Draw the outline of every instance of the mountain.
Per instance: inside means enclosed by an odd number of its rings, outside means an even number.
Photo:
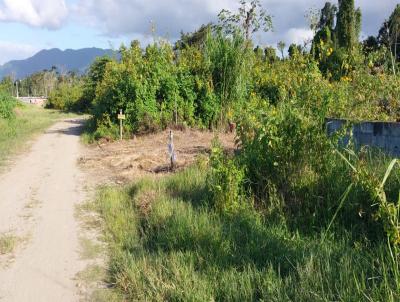
[[[20,79],[45,69],[50,70],[53,66],[57,67],[57,70],[61,72],[75,71],[82,74],[90,65],[96,57],[106,55],[113,56],[116,52],[110,49],[88,48],[79,49],[77,50],[67,49],[63,51],[59,49],[55,48],[54,49],[42,50],[30,58],[23,60],[16,60],[10,61],[0,66],[0,79],[7,75],[11,75],[18,79]]]

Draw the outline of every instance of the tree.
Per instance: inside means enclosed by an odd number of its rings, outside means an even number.
[[[317,32],[320,16],[320,12],[318,9],[314,8],[311,8],[306,12],[305,17],[309,25],[309,26],[315,36],[316,30]]]
[[[279,60],[278,56],[276,54],[276,49],[273,47],[265,47],[264,51],[264,55],[265,61],[271,63],[275,62]]]
[[[293,43],[289,46],[288,51],[290,59],[291,58],[293,58],[301,54],[302,51],[302,47],[299,45],[297,45]]]
[[[284,59],[284,50],[286,46],[285,42],[281,41],[279,41],[277,45],[278,50],[282,53],[281,54],[282,59]]]
[[[378,39],[374,36],[370,36],[362,42],[362,47],[365,54],[368,54],[378,50],[380,45]]]
[[[335,24],[335,20],[337,12],[337,7],[333,4],[329,2],[326,2],[324,6],[321,10],[320,17],[317,28],[318,30],[322,30],[323,28],[327,27],[332,31],[334,30]]]
[[[264,55],[263,49],[258,45],[257,45],[255,49],[254,47],[254,51],[255,55],[257,58],[261,58],[262,59]]]
[[[377,39],[379,43],[380,46],[385,46],[389,48],[390,48],[389,24],[388,20],[385,20],[380,29],[378,35]]]
[[[400,4],[397,4],[396,8],[394,10],[389,18],[388,23],[388,29],[389,33],[388,35],[389,41],[389,45],[393,53],[394,57],[398,60],[400,59],[400,52],[396,51],[398,50],[398,46],[400,43]]]
[[[103,79],[107,64],[113,60],[106,56],[103,57],[98,57],[92,64],[89,69],[84,85],[84,91],[83,96],[81,102],[81,106],[86,108],[81,108],[82,110],[90,108],[96,96],[96,89],[99,84]]]
[[[187,33],[181,32],[181,36],[179,40],[175,43],[174,49],[185,49],[183,48],[194,46],[199,47],[204,44],[205,41],[208,33],[209,33],[212,28],[212,24],[210,23],[206,25],[203,24],[199,29],[198,29],[192,33]]]
[[[272,17],[263,9],[261,5],[260,0],[253,0],[249,1],[243,0],[239,1],[240,6],[237,13],[234,13],[230,11],[225,9],[220,12],[218,16],[219,18],[219,23],[218,28],[223,29],[227,34],[231,34],[238,31],[241,32],[246,40],[250,40],[252,34],[262,29],[265,33],[266,32],[272,29]]]
[[[354,4],[354,0],[339,0],[339,9],[337,15],[337,21],[335,33],[336,35],[338,46],[350,50],[354,48],[358,42],[358,37],[361,27],[361,12],[359,9],[355,10]]]
[[[4,91],[8,93],[9,95],[13,95],[13,90],[14,82],[11,76],[4,76],[0,83],[0,91]]]
[[[355,33],[355,37],[356,41],[355,42],[357,43],[361,33],[362,23],[362,13],[360,8],[357,8],[355,11],[355,29],[354,27]]]
[[[396,61],[400,61],[400,53],[398,49],[400,42],[400,4],[397,4],[394,10],[390,16],[388,20],[385,21],[379,31],[378,40],[380,44],[385,46],[390,50],[393,72],[396,75]]]
[[[335,25],[336,21],[337,7],[330,2],[326,2],[324,6],[321,10],[319,14],[320,18],[318,23],[316,27],[317,30],[314,36],[312,43],[311,52],[317,60],[320,56],[320,48],[321,40],[324,44],[333,46],[335,38]]]

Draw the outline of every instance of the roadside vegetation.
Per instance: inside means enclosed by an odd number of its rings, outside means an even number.
[[[360,227],[360,222],[356,222],[358,214],[353,211],[353,223],[341,218],[334,223],[335,227],[328,231],[326,227],[336,208],[325,207],[327,219],[317,221],[307,211],[296,208],[296,213],[281,205],[282,200],[276,199],[275,203],[261,208],[260,204],[254,207],[254,199],[248,197],[243,199],[239,210],[222,211],[207,183],[208,172],[203,163],[181,173],[158,180],[145,179],[123,189],[110,187],[100,190],[96,204],[104,220],[104,228],[110,256],[108,281],[124,294],[127,301],[356,301],[398,301],[400,297],[399,262],[394,250],[389,249],[385,237],[371,241],[364,233],[343,225],[347,223]],[[308,206],[317,207],[315,200],[309,199]],[[345,212],[349,212],[353,206],[349,202]],[[232,208],[225,198],[224,205]],[[343,194],[342,190],[338,189],[336,194]]]
[[[289,44],[287,57],[285,42],[276,43],[281,55],[273,48],[254,45],[251,35],[260,30],[270,31],[273,21],[257,0],[242,0],[238,12],[222,11],[216,24],[204,25],[193,33],[184,33],[174,45],[159,37],[144,49],[137,40],[119,49],[120,58],[98,58],[84,77],[58,77],[47,106],[52,108],[90,112],[92,116],[87,125],[86,141],[104,138],[108,141],[119,137],[117,113],[122,109],[126,116],[124,133],[126,137],[173,128],[183,129],[187,127],[236,131],[237,152],[226,152],[215,139],[211,154],[189,169],[161,178],[140,180],[124,187],[107,187],[100,189],[94,205],[102,218],[102,225],[110,256],[107,280],[125,300],[136,301],[400,301],[400,168],[398,160],[367,147],[356,149],[348,128],[329,137],[326,133],[326,117],[345,118],[351,121],[366,120],[400,121],[400,86],[398,45],[400,41],[400,5],[396,6],[375,37],[360,42],[362,12],[354,6],[354,0],[341,0],[338,6],[329,2],[318,12],[309,12],[308,19],[315,38],[302,45]],[[19,130],[18,112],[28,109],[9,109],[16,105],[8,97],[2,106],[2,120]],[[349,135],[349,143],[343,144],[343,135]],[[7,135],[15,140],[24,134]]]
[[[87,103],[94,115],[90,125],[94,138],[113,137],[117,131],[117,113],[122,108],[127,115],[126,134],[144,133],[177,126],[215,129],[236,128],[238,152],[228,154],[215,139],[210,156],[187,170],[159,179],[142,179],[124,187],[104,187],[98,193],[95,205],[103,220],[103,228],[110,255],[108,281],[128,301],[400,301],[400,168],[398,160],[369,148],[356,149],[351,138],[347,145],[339,144],[347,129],[328,138],[325,129],[326,117],[396,121],[400,116],[400,85],[398,55],[394,46],[398,41],[400,5],[382,27],[378,37],[359,43],[361,13],[352,0],[341,1],[339,7],[329,3],[315,16],[310,15],[310,24],[316,34],[308,49],[298,45],[289,46],[289,57],[284,57],[284,42],[277,45],[282,51],[280,59],[273,48],[254,47],[249,37],[254,31],[271,28],[271,19],[257,1],[243,2],[239,12],[221,11],[218,24],[203,25],[196,33],[186,34],[173,46],[160,39],[143,51],[137,41],[121,49],[121,60],[98,61],[92,65],[91,73],[103,76],[86,78],[95,92]]]

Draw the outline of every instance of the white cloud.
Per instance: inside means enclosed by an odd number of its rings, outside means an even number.
[[[302,45],[307,41],[311,40],[313,37],[313,33],[310,29],[302,28],[290,28],[286,33],[284,37],[285,42],[289,45],[289,44],[294,43],[298,45]]]
[[[153,22],[156,28],[156,33],[171,39],[178,37],[181,30],[188,31],[194,30],[201,25],[215,20],[217,15],[223,8],[232,9],[236,7],[236,1],[230,0],[223,0],[219,1],[211,0],[169,0],[159,1],[137,0],[79,0],[77,4],[71,6],[71,11],[78,20],[96,28],[100,28],[103,34],[113,37],[125,35],[138,34],[147,35],[151,35],[151,22]]]
[[[25,59],[31,56],[36,53],[39,49],[38,47],[27,44],[23,44],[5,41],[0,41],[0,64],[3,64],[11,60]]]
[[[13,22],[20,22],[35,27],[39,27],[51,29],[56,29],[60,27],[68,14],[67,6],[63,0],[0,0],[0,21]]]

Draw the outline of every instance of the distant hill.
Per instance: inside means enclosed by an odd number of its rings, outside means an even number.
[[[54,49],[42,50],[30,58],[23,60],[16,60],[10,61],[0,66],[0,79],[8,75],[13,75],[15,78],[20,79],[45,69],[50,70],[54,65],[61,72],[75,71],[79,73],[84,73],[96,57],[101,56],[108,55],[112,56],[115,52],[109,49],[89,48],[78,49],[78,50],[67,49],[63,51],[59,49],[55,48]]]

